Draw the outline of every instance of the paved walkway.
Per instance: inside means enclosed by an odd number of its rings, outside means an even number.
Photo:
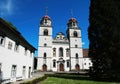
[[[38,72],[34,73],[33,77],[28,79],[25,79],[11,83],[12,84],[18,84],[29,81],[42,76],[45,74],[43,73]]]
[[[12,84],[18,84],[29,81],[42,76],[45,74],[53,74],[53,72],[37,72],[35,73],[34,74],[32,78],[31,78],[18,81],[11,83]]]

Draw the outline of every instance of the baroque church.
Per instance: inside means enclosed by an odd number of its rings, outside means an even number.
[[[83,60],[86,60],[83,56],[82,39],[81,33],[81,29],[78,27],[78,23],[76,19],[77,18],[72,18],[68,20],[66,34],[68,36],[66,36],[61,32],[58,33],[55,38],[52,37],[53,31],[51,18],[47,15],[43,16],[40,22],[39,33],[38,51],[38,59],[37,70],[46,71],[51,71],[58,72],[62,71],[66,72],[71,71],[77,71],[87,69],[91,66],[91,64],[86,67],[85,66],[85,61]],[[89,58],[87,59],[89,61],[86,61],[91,63],[91,62]]]

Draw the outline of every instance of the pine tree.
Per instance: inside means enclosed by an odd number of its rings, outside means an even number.
[[[90,25],[88,29],[88,34],[90,43],[89,46],[89,56],[91,57],[93,64],[93,68],[92,66],[90,72],[91,76],[94,76],[100,78],[102,77],[103,78],[109,77],[118,78],[120,79],[120,0],[91,0],[90,9],[90,14],[89,19]]]

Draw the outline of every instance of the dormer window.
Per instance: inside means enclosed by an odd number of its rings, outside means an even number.
[[[5,37],[1,35],[0,36],[0,45],[4,45]]]

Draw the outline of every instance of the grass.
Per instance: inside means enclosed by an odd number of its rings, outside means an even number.
[[[90,80],[80,80],[76,79],[78,80],[74,79],[67,79],[63,78],[51,77],[46,77],[48,78],[43,81],[37,84],[120,84],[120,83],[110,82],[102,82]]]

